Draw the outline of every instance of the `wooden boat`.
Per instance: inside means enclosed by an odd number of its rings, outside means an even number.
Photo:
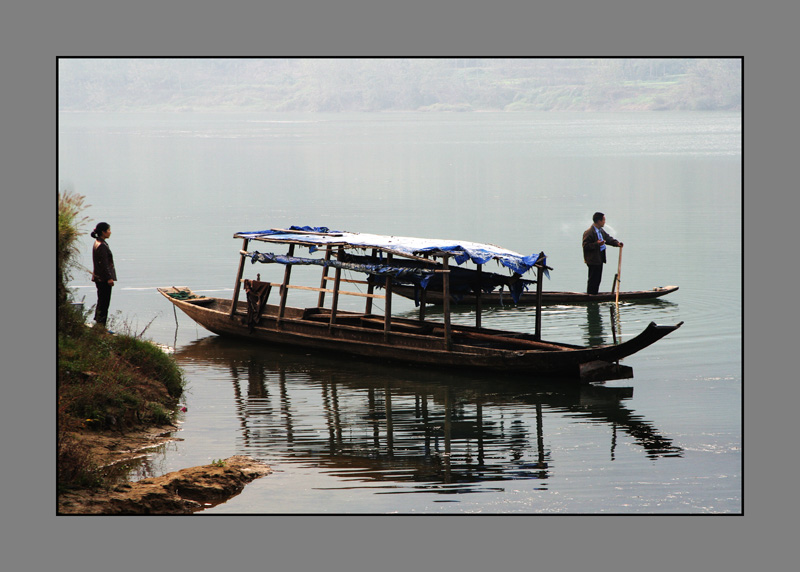
[[[557,291],[543,291],[541,297],[541,304],[579,304],[595,302],[607,302],[616,300],[616,292],[601,292],[595,295],[590,295],[583,292]],[[483,293],[482,302],[487,305],[533,305],[537,303],[536,294],[521,295],[516,302],[510,293],[502,291],[497,292]],[[656,299],[679,290],[678,286],[671,285],[640,291],[620,291],[618,300],[625,301],[639,301]],[[394,293],[412,300],[418,300],[418,292],[411,286],[395,285],[393,289]],[[476,305],[476,296],[471,292],[461,296],[451,295],[451,303],[459,305]],[[442,296],[440,291],[428,291],[425,303],[437,305],[442,305]]]
[[[475,326],[453,325],[450,320],[449,297],[450,259],[460,264],[470,260],[480,267],[492,259],[520,274],[534,269],[537,274],[537,291],[541,294],[541,278],[548,269],[544,254],[526,256],[494,246],[468,242],[410,238],[331,231],[326,228],[294,227],[233,234],[243,241],[232,300],[214,298],[200,303],[174,295],[178,291],[192,292],[187,288],[158,288],[159,292],[201,326],[218,335],[246,337],[271,344],[334,352],[343,355],[403,362],[415,365],[512,373],[535,376],[556,376],[585,381],[632,378],[632,369],[618,362],[658,341],[682,325],[649,325],[637,336],[617,345],[587,347],[541,340],[541,304],[537,305],[535,333],[518,333],[481,327],[479,303]],[[393,282],[400,279],[414,282],[424,290],[437,273],[442,278],[444,318],[442,322],[425,320],[425,304],[421,305],[419,319],[400,318],[391,314]],[[246,259],[285,266],[283,283],[273,283],[242,279]],[[292,268],[298,265],[322,266],[320,288],[290,284]],[[299,308],[286,305],[290,289],[318,291],[318,304],[313,307]],[[364,312],[343,311],[337,307],[340,295],[352,295],[367,298]],[[288,245],[288,254],[282,255],[247,251],[250,241]],[[295,257],[296,246],[309,247],[309,254],[325,249],[325,257]],[[363,281],[342,278],[343,269],[365,273],[370,279]],[[342,284],[365,284],[367,292],[349,292],[342,289]],[[372,250],[369,260],[348,257],[349,252]],[[385,307],[383,314],[372,313],[373,299],[382,299]],[[280,298],[277,304],[266,303],[273,286],[277,287]],[[383,280],[384,294],[375,294],[375,284]],[[247,301],[238,301],[243,283],[247,293]],[[331,293],[331,307],[324,307],[325,295]],[[336,270],[333,278],[327,274],[330,268]]]

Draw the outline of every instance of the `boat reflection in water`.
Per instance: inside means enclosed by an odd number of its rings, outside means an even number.
[[[546,420],[553,414],[611,427],[610,460],[614,460],[618,432],[626,433],[652,459],[682,455],[682,450],[622,404],[634,391],[629,387],[616,388],[592,385],[570,386],[561,383],[523,384],[509,376],[491,379],[485,375],[451,374],[420,368],[348,361],[213,336],[199,340],[179,349],[174,356],[182,365],[214,370],[211,376],[230,378],[241,430],[236,452],[274,463],[299,462],[321,467],[328,473],[355,482],[383,483],[389,487],[403,482],[442,493],[465,493],[478,483],[525,479],[547,479],[557,461],[545,445]]]
[[[617,344],[623,339],[620,315],[620,308],[612,303],[605,303],[592,302],[584,304],[586,316],[585,321],[578,322],[583,334],[584,342],[590,346],[612,343]],[[642,306],[647,307],[647,318],[652,320],[659,319],[663,316],[669,316],[678,306],[672,302],[658,299],[656,300],[634,301],[623,302],[623,307]]]

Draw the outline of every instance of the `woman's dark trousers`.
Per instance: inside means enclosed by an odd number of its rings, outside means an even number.
[[[98,299],[94,318],[95,322],[105,327],[107,321],[111,295],[113,286],[107,283],[96,282]]]

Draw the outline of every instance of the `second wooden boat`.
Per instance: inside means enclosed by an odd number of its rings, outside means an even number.
[[[595,302],[607,302],[616,300],[616,292],[601,292],[595,295],[590,295],[584,292],[556,291],[542,291],[541,296],[541,304],[581,304]],[[526,293],[518,297],[516,302],[510,291],[501,290],[480,294],[484,305],[535,305],[537,301],[535,293]],[[619,293],[619,301],[634,301],[653,300],[677,291],[680,287],[673,285],[639,291],[623,291]],[[419,301],[419,290],[411,286],[395,285],[393,289],[394,293],[409,299]],[[476,305],[476,296],[472,293],[451,295],[450,299],[452,304],[461,305]],[[426,296],[426,304],[440,305],[444,302],[441,293],[431,289]]]

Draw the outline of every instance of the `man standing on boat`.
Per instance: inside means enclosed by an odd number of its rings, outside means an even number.
[[[603,265],[606,261],[606,246],[609,245],[617,247],[622,247],[623,243],[610,236],[603,228],[606,222],[605,215],[599,211],[593,214],[593,225],[583,233],[582,243],[585,263],[588,265],[588,272],[587,293],[591,295],[595,295],[599,293],[599,288],[602,277]]]

